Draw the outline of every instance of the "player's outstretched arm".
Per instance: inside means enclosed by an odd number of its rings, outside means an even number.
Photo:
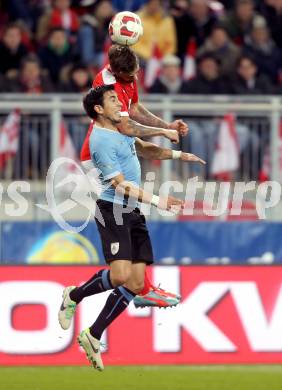
[[[171,196],[165,197],[160,197],[148,192],[128,181],[124,180],[124,175],[120,174],[111,179],[111,183],[117,192],[121,193],[128,197],[135,199],[142,203],[151,204],[163,210],[174,211],[172,212],[177,213],[184,208],[184,201]]]
[[[121,122],[117,127],[120,132],[125,135],[136,137],[144,137],[163,136],[168,139],[172,142],[177,143],[179,142],[179,136],[177,130],[172,130],[161,128],[146,126],[136,122],[128,117],[123,116]]]
[[[162,148],[152,143],[136,138],[135,144],[137,153],[140,156],[146,159],[162,160],[173,159],[179,159],[186,162],[190,161],[197,162],[204,164],[206,164],[206,162],[194,154],[181,152],[182,151],[176,151],[169,149]]]
[[[130,112],[130,117],[137,122],[144,125],[156,127],[160,128],[176,130],[181,136],[186,136],[188,132],[188,128],[187,124],[180,119],[178,119],[170,123],[167,122],[153,114],[140,103],[139,102],[131,105]]]

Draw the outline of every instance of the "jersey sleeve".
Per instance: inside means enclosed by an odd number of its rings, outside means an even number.
[[[121,174],[121,168],[117,156],[117,152],[115,146],[110,142],[104,143],[103,141],[103,145],[97,144],[94,151],[92,147],[90,151],[92,160],[95,165],[102,175],[104,180],[109,180],[118,175]]]
[[[121,110],[121,116],[129,116],[128,107],[125,100],[124,95],[122,88],[119,83],[115,83],[114,86],[114,88],[117,94],[119,100],[122,105]]]
[[[83,163],[83,161],[91,160],[90,152],[89,147],[89,140],[91,133],[93,129],[94,121],[91,121],[91,122],[84,141],[80,152],[80,159]]]
[[[102,74],[98,74],[93,81],[92,86],[92,88],[96,88],[96,87],[104,85],[103,79],[101,75]]]
[[[134,90],[133,94],[132,103],[138,103],[139,99],[138,90],[138,88],[136,80],[134,80]]]

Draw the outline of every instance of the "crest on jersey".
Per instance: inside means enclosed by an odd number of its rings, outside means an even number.
[[[115,243],[111,243],[111,251],[112,255],[116,255],[118,253],[119,249],[119,242],[113,242]]]

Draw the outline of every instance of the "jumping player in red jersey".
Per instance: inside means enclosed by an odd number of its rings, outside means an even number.
[[[122,105],[121,111],[122,119],[121,124],[117,127],[122,134],[138,138],[157,136],[163,136],[174,142],[179,142],[179,134],[184,137],[188,131],[187,125],[181,120],[176,120],[172,123],[168,123],[154,115],[139,103],[137,83],[136,80],[139,69],[139,60],[135,53],[127,46],[113,45],[109,50],[109,64],[98,73],[93,83],[93,87],[104,85],[114,85],[114,88]],[[153,287],[146,273],[144,284],[144,288],[140,294],[134,298],[134,303],[136,307],[143,307],[147,306],[164,307],[176,306],[180,300],[180,296],[166,291],[158,287]],[[93,123],[91,123],[82,148],[80,157],[83,165],[87,170],[93,168],[89,147],[89,138],[93,128]]]

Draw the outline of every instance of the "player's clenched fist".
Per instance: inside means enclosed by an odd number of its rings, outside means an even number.
[[[186,136],[189,130],[188,126],[183,120],[179,119],[178,119],[169,124],[169,129],[177,130],[176,131],[182,136]]]
[[[171,211],[176,214],[178,214],[184,207],[184,201],[176,198],[172,196],[169,196],[166,198],[161,197],[159,200],[158,207],[159,208],[163,210]]]
[[[164,136],[172,142],[174,143],[178,143],[179,141],[179,135],[177,131],[175,130],[165,130],[164,135]]]

